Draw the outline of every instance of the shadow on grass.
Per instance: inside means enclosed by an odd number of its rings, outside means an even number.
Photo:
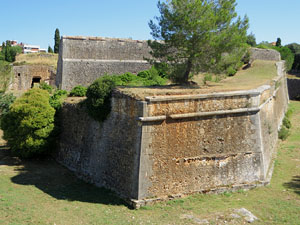
[[[80,180],[68,170],[57,163],[57,162],[50,158],[46,158],[35,160],[21,160],[17,157],[12,157],[8,148],[4,146],[0,146],[0,165],[13,166],[15,171],[18,171],[18,175],[11,178],[11,182],[22,185],[33,185],[42,191],[58,200],[76,201],[109,205],[124,205],[130,208],[126,202],[116,196],[113,192],[103,188],[99,188],[93,185]]]
[[[284,184],[284,187],[291,189],[293,189],[296,194],[300,195],[300,176],[294,176],[292,180],[289,182]]]

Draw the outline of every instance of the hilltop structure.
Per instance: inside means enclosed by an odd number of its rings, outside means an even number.
[[[111,102],[112,111],[106,120],[100,124],[87,115],[78,102],[66,101],[62,108],[62,130],[59,147],[56,156],[58,161],[73,171],[84,180],[113,190],[136,207],[152,202],[196,193],[221,192],[228,190],[246,189],[268,184],[272,174],[278,132],[287,109],[288,99],[284,65],[278,52],[271,50],[252,49],[252,59],[273,60],[277,68],[277,76],[267,84],[249,90],[231,91],[217,91],[205,93],[182,93],[182,88],[172,93],[168,88],[157,95],[154,88],[148,88],[146,92],[140,89],[136,94],[130,87],[125,91],[121,88],[114,91]],[[106,73],[138,72],[151,66],[142,58],[149,56],[147,42],[118,39],[62,37],[58,67],[57,85],[68,90],[79,84],[88,85],[96,78]],[[139,94],[148,92],[147,96]]]
[[[151,58],[149,53],[150,49],[146,41],[126,39],[107,38],[97,37],[80,37],[62,36],[60,43],[60,48],[56,81],[56,85],[66,90],[70,90],[77,85],[82,85],[87,86],[93,82],[97,78],[106,74],[121,74],[127,72],[135,73],[151,68],[145,58]]]

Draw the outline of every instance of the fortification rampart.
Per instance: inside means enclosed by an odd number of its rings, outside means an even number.
[[[149,96],[142,100],[131,97],[119,91],[114,91],[112,99],[112,111],[107,120],[101,124],[91,119],[77,104],[65,103],[62,111],[63,131],[61,135],[60,149],[56,155],[59,161],[74,171],[85,180],[116,191],[121,196],[134,202],[136,207],[149,202],[176,196],[200,192],[223,191],[230,189],[248,188],[269,183],[272,172],[272,159],[275,153],[278,131],[288,105],[287,87],[285,78],[283,62],[277,62],[278,75],[273,81],[271,85],[265,85],[253,90],[190,95]]]
[[[281,56],[279,52],[275,50],[271,49],[266,49],[254,48],[250,48],[250,55],[251,61],[258,60],[264,60],[275,61],[279,61],[281,60]]]
[[[126,39],[121,39],[93,37],[69,37],[65,36],[61,38],[60,47],[59,59],[58,64],[56,85],[61,87],[63,89],[69,90],[78,84],[86,86],[92,83],[97,78],[106,74],[121,74],[126,72],[137,73],[143,70],[151,68],[150,66],[144,58],[150,58],[149,52],[150,50],[146,41],[142,41]]]
[[[93,37],[75,37],[63,36],[60,43],[60,50],[57,69],[56,84],[59,87],[66,90],[71,90],[74,86],[79,85],[87,86],[93,82],[97,78],[106,74],[122,74],[126,72],[136,73],[151,68],[145,58],[151,58],[149,53],[150,49],[146,41],[124,39]],[[262,60],[280,61],[280,53],[274,50],[265,49],[251,48],[250,52],[252,61],[257,59]]]

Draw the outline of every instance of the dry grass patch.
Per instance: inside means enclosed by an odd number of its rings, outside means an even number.
[[[13,63],[16,65],[43,65],[52,66],[56,69],[57,68],[58,54],[44,53],[33,53],[29,54],[21,54],[16,57],[16,61]]]

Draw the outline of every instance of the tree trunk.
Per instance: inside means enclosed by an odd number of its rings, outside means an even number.
[[[187,64],[187,65],[183,78],[183,83],[188,83],[189,75],[192,68],[192,63],[190,59],[188,59]]]

